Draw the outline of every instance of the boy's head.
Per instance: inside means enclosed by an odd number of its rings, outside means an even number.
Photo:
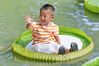
[[[40,11],[43,10],[50,10],[52,14],[53,15],[54,15],[55,9],[52,5],[48,4],[44,4],[41,8]]]
[[[53,6],[49,4],[46,4],[42,6],[40,10],[40,14],[39,18],[41,23],[43,24],[47,24],[45,25],[49,24],[50,21],[54,19],[54,12],[55,10]]]

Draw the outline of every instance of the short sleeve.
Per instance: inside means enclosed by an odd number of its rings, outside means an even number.
[[[59,35],[59,28],[56,24],[53,28],[54,28],[53,33],[53,35]]]

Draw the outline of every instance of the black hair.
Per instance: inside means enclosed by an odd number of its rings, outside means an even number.
[[[46,10],[50,9],[53,15],[54,15],[55,9],[52,5],[48,4],[44,4],[41,8],[40,11],[44,9],[45,10]]]

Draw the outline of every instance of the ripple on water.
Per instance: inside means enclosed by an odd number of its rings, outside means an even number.
[[[8,65],[4,65],[6,61],[7,62],[10,61],[14,58],[13,57],[11,50],[11,47],[7,48],[5,50],[1,51],[0,50],[0,66],[1,66],[1,64],[4,64],[2,66],[6,66]]]
[[[6,49],[6,47],[1,45],[0,46],[0,51],[2,51]]]
[[[90,27],[90,30],[95,31],[99,31],[99,23],[95,22],[88,22],[87,19],[85,23]]]
[[[91,28],[92,31],[99,31],[99,28]]]
[[[5,50],[1,51],[0,50],[0,55],[6,53],[11,50],[11,47],[7,48],[9,47],[5,48]]]
[[[7,47],[6,49],[5,47],[5,50],[0,51],[0,56],[2,56],[9,57],[11,54],[11,47]]]

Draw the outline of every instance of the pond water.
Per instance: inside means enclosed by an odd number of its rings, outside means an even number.
[[[34,66],[54,66],[79,66],[86,62],[86,61],[91,60],[91,59],[96,57],[99,56],[99,43],[99,14],[96,14],[89,11],[84,8],[84,6],[83,1],[79,0],[0,0],[0,66]],[[68,27],[77,28],[82,30],[93,39],[93,44],[94,42],[95,47],[92,54],[85,60],[81,61],[71,64],[71,62],[69,63],[49,63],[37,61],[32,61],[28,60],[15,57],[11,50],[11,48],[10,46],[13,41],[17,38],[18,38],[20,34],[24,32],[26,30],[24,24],[25,26],[25,23],[24,16],[29,14],[31,17],[34,16],[35,16],[35,19],[33,20],[38,20],[39,12],[40,7],[45,3],[49,3],[53,5],[54,5],[55,9],[56,9],[55,18],[53,22],[60,26],[64,26]],[[74,62],[73,60],[72,62]]]

